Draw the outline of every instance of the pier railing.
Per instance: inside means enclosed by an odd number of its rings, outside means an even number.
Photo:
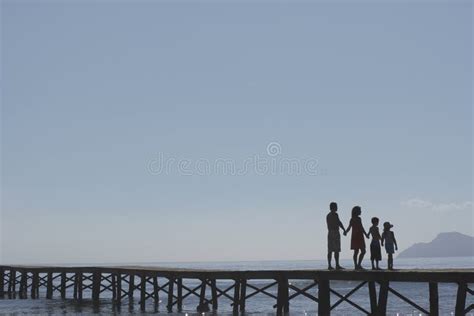
[[[71,287],[73,298],[79,301],[89,299],[97,304],[105,291],[119,307],[125,299],[132,305],[135,295],[139,296],[139,304],[142,311],[146,310],[146,301],[153,301],[156,307],[161,302],[159,297],[164,295],[167,311],[182,311],[183,303],[189,296],[195,296],[199,302],[195,309],[201,312],[218,309],[219,300],[226,299],[230,302],[234,314],[245,311],[247,301],[257,294],[264,295],[274,300],[275,314],[284,314],[289,312],[291,300],[299,296],[303,296],[317,305],[318,315],[329,315],[343,302],[350,304],[354,309],[369,315],[386,315],[387,303],[392,294],[423,313],[429,315],[439,315],[438,283],[457,283],[457,292],[455,306],[455,315],[464,315],[474,309],[474,304],[466,305],[467,295],[473,295],[474,291],[469,287],[474,281],[474,269],[432,270],[361,271],[347,270],[338,271],[316,270],[270,270],[246,271],[174,269],[151,267],[128,266],[122,267],[78,267],[0,266],[0,298],[38,299],[41,287],[47,298],[60,297],[64,300]],[[391,287],[392,282],[422,282],[428,284],[428,306],[421,306],[408,297]],[[351,300],[351,296],[363,287],[368,287],[370,310]],[[346,294],[342,294],[331,287],[331,281],[354,281],[358,284]],[[305,280],[304,286],[297,287],[296,280]],[[216,281],[227,281],[225,288]],[[331,295],[337,297],[336,301],[331,301]],[[193,281],[194,286],[189,285],[189,281]],[[261,285],[265,279],[266,285]]]

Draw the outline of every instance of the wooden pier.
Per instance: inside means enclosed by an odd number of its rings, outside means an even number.
[[[119,307],[125,299],[132,305],[136,294],[139,298],[140,310],[146,311],[146,302],[153,302],[157,307],[162,297],[168,311],[181,311],[185,300],[192,295],[198,299],[197,311],[204,312],[218,309],[219,300],[226,299],[232,307],[233,313],[237,314],[246,310],[246,302],[256,295],[265,295],[273,299],[275,313],[281,315],[289,312],[291,300],[300,295],[317,304],[318,315],[330,315],[343,302],[349,303],[354,309],[369,315],[385,315],[388,301],[392,294],[426,315],[439,315],[438,283],[457,283],[457,293],[455,305],[455,315],[464,315],[474,309],[474,304],[466,305],[466,298],[474,292],[469,286],[474,283],[474,269],[440,270],[357,271],[351,270],[334,271],[320,270],[268,270],[246,271],[175,269],[167,268],[134,266],[112,267],[64,267],[42,266],[0,266],[0,298],[39,299],[40,288],[48,300],[54,297],[65,299],[69,288],[73,289],[72,298],[79,301],[88,299],[97,304],[105,291]],[[391,282],[421,282],[429,284],[427,306],[421,306],[391,287]],[[351,300],[351,296],[365,285],[368,289],[370,305],[369,310]],[[353,281],[358,284],[346,294],[342,294],[331,288],[331,281]],[[219,288],[218,281],[227,281],[229,285],[224,288]],[[308,282],[301,288],[297,287],[297,280]],[[189,281],[198,282],[196,286],[190,286]],[[338,297],[336,301],[331,301],[331,295]],[[254,285],[258,280],[261,286]],[[262,281],[268,282],[261,287]],[[273,293],[270,288],[276,289]]]

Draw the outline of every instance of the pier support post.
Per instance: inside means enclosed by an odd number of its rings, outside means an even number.
[[[381,283],[380,281],[379,297],[377,311],[377,315],[386,315],[386,311],[387,305],[388,296],[389,282],[387,281],[382,281]]]
[[[4,286],[5,285],[4,283],[5,269],[0,267],[0,298],[4,298],[5,289]]]
[[[177,305],[178,311],[182,311],[182,306],[183,298],[182,291],[183,287],[182,282],[182,278],[178,278],[177,281]]]
[[[62,272],[61,275],[61,298],[64,299],[66,298],[66,278],[67,276],[65,272]]]
[[[101,272],[99,271],[95,271],[93,272],[92,283],[92,299],[94,303],[98,303],[99,301],[100,296],[101,278]]]
[[[282,293],[281,284],[281,280],[277,279],[278,283],[277,294],[276,313],[278,316],[282,315],[282,300],[281,295],[282,297],[281,291]]]
[[[113,273],[111,275],[111,280],[112,294],[112,298],[114,302],[116,301],[117,297],[116,298],[117,292],[117,286],[116,279],[116,275],[117,274]]]
[[[53,274],[52,272],[48,272],[47,275],[47,289],[46,298],[48,299],[52,299],[53,291]]]
[[[430,316],[438,316],[439,314],[439,306],[438,287],[438,283],[433,282],[429,282],[429,292],[430,312]]]
[[[82,272],[77,272],[75,273],[74,282],[74,299],[78,300],[82,300],[83,285],[82,280]]]
[[[197,311],[200,312],[208,312],[209,310],[208,304],[206,300],[206,279],[201,279],[201,283],[199,300],[199,304],[197,308]]]
[[[156,309],[159,304],[159,293],[158,278],[159,277],[155,276],[153,278],[153,294],[155,309]]]
[[[23,278],[24,280],[23,274],[24,276],[24,272],[20,270],[19,272],[20,274],[20,281],[18,295],[19,293],[19,298],[22,299],[24,298],[23,295],[24,288],[23,290],[24,285]]]
[[[39,273],[35,271],[34,271],[32,275],[31,291],[30,294],[32,299],[37,299],[39,296]]]
[[[288,280],[285,276],[281,276],[278,281],[278,285],[277,304],[277,315],[281,315],[281,314],[289,312],[289,297],[288,290],[289,292]]]
[[[318,315],[321,316],[325,316],[330,315],[330,284],[328,279],[319,279],[318,282],[318,301],[319,299],[318,308]]]
[[[16,270],[14,269],[10,269],[9,278],[8,294],[9,298],[15,298],[16,296]]]
[[[134,291],[135,287],[134,282],[134,273],[133,275],[130,271],[129,278],[129,283],[128,296],[130,301],[133,300]]]
[[[167,309],[170,313],[172,310],[173,303],[174,287],[174,277],[170,276],[168,280],[168,298]]]
[[[216,279],[211,279],[211,286],[212,304],[212,308],[214,311],[218,309],[218,298],[217,294]]]
[[[78,296],[79,300],[82,300],[83,298],[83,282],[84,278],[83,277],[83,273],[81,272],[79,272],[78,287]]]
[[[27,297],[27,272],[26,270],[22,270],[21,273],[20,286],[19,295],[20,299],[26,299]]]
[[[456,303],[455,310],[455,315],[457,316],[464,315],[465,307],[466,303],[467,285],[466,283],[459,283],[458,286]]]
[[[240,295],[240,280],[236,278],[234,288],[233,307],[233,313],[234,315],[238,314],[239,309]]]
[[[369,281],[368,284],[370,301],[371,313],[371,315],[376,315],[377,311],[377,298],[375,282],[373,281]]]
[[[117,276],[116,280],[117,284],[116,289],[116,303],[120,305],[121,304],[122,292],[122,277],[121,273],[118,273]]]
[[[27,292],[28,294],[28,271],[26,270],[25,269],[22,273],[21,281],[22,291],[22,297],[23,299],[27,299],[28,297]]]
[[[146,277],[143,273],[141,276],[140,295],[140,307],[142,311],[145,311],[146,289]]]
[[[245,279],[241,279],[241,283],[240,300],[240,311],[243,312],[245,311],[246,295],[247,280]]]
[[[78,278],[79,280],[78,274],[80,274],[76,272],[74,276],[74,284],[73,293],[73,297],[76,301],[78,298]]]

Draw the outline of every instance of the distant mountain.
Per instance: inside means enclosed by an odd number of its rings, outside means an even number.
[[[412,258],[435,257],[463,257],[474,256],[474,237],[473,237],[456,232],[444,232],[446,233],[441,233],[429,243],[416,243],[405,250],[400,252],[398,256],[400,258]]]

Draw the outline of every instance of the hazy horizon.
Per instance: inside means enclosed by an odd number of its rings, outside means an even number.
[[[443,2],[312,2],[198,3],[144,2],[34,2],[5,0],[1,2],[2,31],[1,60],[1,206],[0,263],[218,261],[299,260],[325,259],[327,247],[326,215],[331,201],[338,201],[340,218],[347,227],[353,205],[361,205],[363,223],[367,231],[372,216],[391,222],[401,251],[417,242],[430,242],[438,233],[453,231],[474,236],[472,164],[473,159],[472,114],[472,3],[463,1]],[[350,258],[350,235],[342,238],[342,258]]]

